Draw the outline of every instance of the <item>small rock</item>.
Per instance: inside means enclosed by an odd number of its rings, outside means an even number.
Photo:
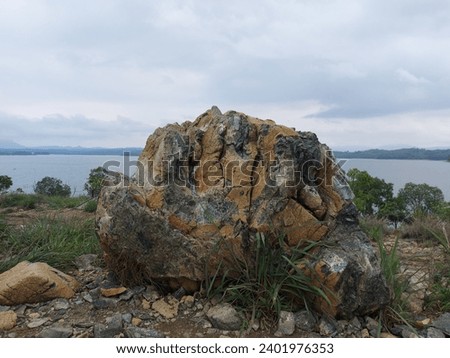
[[[443,314],[435,320],[433,321],[431,325],[436,328],[440,330],[446,334],[448,336],[450,336],[450,313],[448,312],[447,312]]]
[[[179,304],[178,300],[172,298],[172,299],[169,298],[167,303],[165,299],[161,299],[156,301],[152,304],[152,309],[158,313],[162,316],[167,319],[170,319],[176,317],[178,313],[178,308]]]
[[[9,310],[11,309],[9,308],[11,307],[7,306],[0,305],[0,312],[10,311]]]
[[[370,338],[370,336],[369,332],[367,328],[365,328],[361,330],[361,338]]]
[[[142,308],[145,310],[149,310],[151,308],[151,304],[150,303],[147,299],[143,299],[142,302]]]
[[[37,312],[32,312],[27,316],[31,319],[33,319],[33,320],[41,317],[41,314]]]
[[[189,295],[183,297],[182,302],[186,307],[191,308],[194,306],[195,302],[195,298],[193,296]]]
[[[445,338],[445,334],[440,330],[436,328],[432,327],[429,327],[426,332],[426,337],[429,338]]]
[[[124,313],[126,314],[122,314],[122,318],[125,323],[131,323],[132,321],[133,316],[132,315],[131,313]]]
[[[429,318],[423,318],[425,319],[416,320],[415,325],[419,328],[424,328],[424,327],[429,325],[431,323],[431,319]]]
[[[117,301],[114,300],[109,298],[98,298],[100,299],[95,299],[92,303],[93,307],[98,310],[107,309],[113,306]]]
[[[161,296],[158,291],[154,286],[148,286],[144,293],[143,292],[143,296],[147,301],[152,302],[153,302],[159,299]]]
[[[4,311],[0,312],[0,331],[3,330],[9,330],[15,327],[15,326],[17,322],[17,315],[14,311],[8,310],[10,311]]]
[[[276,336],[289,336],[293,334],[295,330],[296,323],[295,320],[295,316],[293,312],[283,311],[281,311],[278,323],[278,328],[276,332],[275,333]]]
[[[52,326],[42,330],[39,334],[38,337],[43,338],[68,338],[72,335],[73,331],[72,327],[56,326]]]
[[[419,336],[408,327],[404,327],[402,330],[401,335],[403,338],[419,338]]]
[[[373,330],[377,330],[379,325],[378,321],[368,316],[365,318],[366,322],[366,327],[369,331]]]
[[[398,337],[390,333],[386,332],[381,332],[380,337],[381,338],[398,338]]]
[[[152,329],[148,329],[130,326],[131,327],[126,328],[124,333],[126,337],[131,338],[165,338],[164,334],[156,330]]]
[[[131,321],[131,324],[134,326],[138,326],[142,323],[142,319],[141,319],[137,317],[133,317]]]
[[[82,296],[82,298],[86,301],[90,303],[93,303],[93,297],[88,293],[84,293]]]
[[[75,260],[75,264],[80,271],[89,270],[91,270],[95,268],[93,265],[96,261],[98,257],[98,255],[94,254],[87,254],[79,256]]]
[[[320,335],[322,336],[331,337],[337,333],[335,332],[337,332],[335,323],[330,320],[323,317],[322,317],[319,322],[319,327],[318,325]]]
[[[94,336],[97,338],[110,338],[114,337],[118,335],[122,332],[123,327],[122,318],[122,314],[117,314],[113,316],[106,319],[106,325],[102,324],[94,324]]]
[[[104,297],[112,297],[117,296],[127,291],[127,288],[123,287],[114,287],[110,288],[102,288],[100,289],[101,293]]]
[[[67,310],[70,306],[68,300],[64,299],[59,299],[58,301],[57,299],[53,305],[53,308],[56,310]]]
[[[311,332],[313,331],[317,323],[317,321],[315,317],[310,311],[306,310],[301,310],[303,311],[296,312],[295,315],[295,321],[296,327],[304,331]]]
[[[358,317],[354,317],[349,323],[348,329],[361,330],[362,328],[361,322],[359,321]]]
[[[133,297],[135,293],[131,290],[127,290],[127,291],[119,296],[119,300],[122,301],[128,301]]]
[[[30,329],[39,327],[43,325],[49,321],[49,318],[42,318],[34,320],[33,320],[27,324],[27,327],[30,328]]]
[[[216,306],[211,307],[207,312],[207,316],[210,321],[214,327],[223,330],[228,330],[232,331],[240,329],[242,324],[242,320],[238,313],[232,305],[228,303],[223,303]]]

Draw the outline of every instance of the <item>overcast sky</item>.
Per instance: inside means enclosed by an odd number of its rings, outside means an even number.
[[[336,149],[420,147],[450,147],[450,0],[270,0],[184,1],[108,0],[40,1],[0,0],[0,140],[11,140],[26,145],[143,146],[147,137],[155,128],[168,123],[194,119],[214,104],[223,111],[236,110],[262,118],[268,118],[297,129],[316,132],[321,141]]]

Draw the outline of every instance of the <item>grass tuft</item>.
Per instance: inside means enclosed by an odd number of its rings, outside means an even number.
[[[302,247],[287,248],[281,236],[277,242],[269,242],[263,233],[256,234],[254,256],[247,259],[238,259],[239,255],[234,255],[236,272],[219,275],[218,272],[222,269],[220,264],[207,284],[206,291],[209,297],[220,295],[223,300],[232,304],[240,310],[244,312],[251,322],[257,319],[269,328],[277,321],[281,310],[291,310],[297,307],[308,306],[314,296],[320,296],[329,303],[328,297],[322,289],[313,284],[313,280],[306,269],[313,249],[321,244],[314,242]]]
[[[60,269],[66,269],[74,267],[74,261],[79,255],[90,253],[100,253],[100,248],[94,230],[94,225],[92,220],[84,220],[72,218],[69,221],[62,218],[45,218],[38,219],[22,227],[9,227],[3,223],[3,229],[0,233],[0,272],[6,271],[20,262],[26,260],[32,262],[45,262],[54,267]]]

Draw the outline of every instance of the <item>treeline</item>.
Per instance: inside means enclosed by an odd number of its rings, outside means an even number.
[[[403,149],[390,150],[374,149],[359,151],[352,152],[346,151],[335,151],[334,153],[337,158],[341,158],[350,159],[354,158],[375,159],[399,159],[432,160],[439,160],[450,161],[450,149],[441,149],[431,150],[416,148],[405,148]]]
[[[390,221],[397,227],[397,224],[404,221],[411,221],[415,218],[433,215],[445,220],[450,220],[450,203],[445,201],[443,193],[439,188],[425,184],[406,183],[404,187],[400,189],[397,196],[394,195],[393,184],[376,177],[372,177],[368,172],[352,168],[347,172],[348,182],[355,196],[354,203],[358,209],[362,214],[386,219]]]
[[[125,153],[130,153],[131,156],[139,156],[143,148],[132,147],[120,148],[94,148],[72,147],[50,147],[48,148],[26,148],[20,149],[16,148],[12,149],[4,148],[0,148],[0,155],[68,155],[122,155]]]

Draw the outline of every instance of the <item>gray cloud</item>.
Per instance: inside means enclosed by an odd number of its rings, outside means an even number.
[[[221,105],[223,109],[271,108],[270,116],[281,122],[317,120],[317,130],[337,122],[344,126],[352,124],[378,126],[410,116],[415,121],[427,121],[431,112],[445,113],[450,107],[448,92],[450,85],[450,3],[445,0],[414,1],[400,0],[394,2],[370,0],[303,1],[285,0],[208,2],[199,0],[185,1],[50,1],[30,1],[0,2],[0,111],[12,118],[21,118],[23,123],[36,123],[23,118],[41,118],[41,127],[48,126],[48,133],[58,132],[60,136],[81,140],[84,127],[90,134],[95,123],[111,137],[119,129],[124,138],[135,138],[142,128],[156,127],[168,122],[191,119],[213,104]],[[389,136],[392,144],[416,145],[423,133],[408,134],[408,139]],[[309,112],[301,105],[295,105],[295,112],[291,112],[292,103],[302,104],[317,103],[317,111]],[[341,132],[335,143],[343,146],[351,139]],[[449,126],[450,119],[440,116],[435,125]],[[117,117],[132,118],[134,122],[123,124]],[[434,139],[430,137],[424,146],[434,146]],[[2,137],[15,132],[4,128]],[[43,140],[30,134],[28,141]],[[105,145],[109,142],[99,136],[97,140]],[[291,117],[283,118],[287,107]],[[58,118],[57,125],[50,118]]]

